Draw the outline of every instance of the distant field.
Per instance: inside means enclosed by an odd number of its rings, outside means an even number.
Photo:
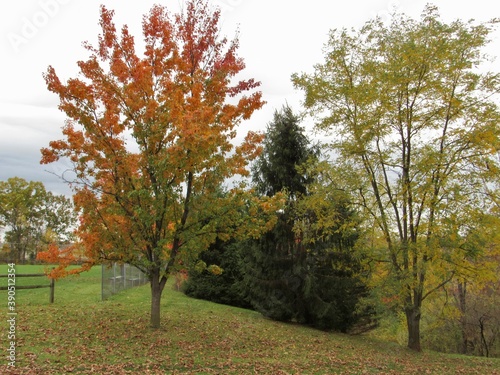
[[[48,300],[49,289],[16,290],[17,317],[16,324],[16,369],[9,369],[3,357],[0,366],[0,374],[243,374],[454,374],[500,375],[500,360],[447,355],[430,352],[414,353],[394,343],[376,341],[367,337],[327,333],[301,326],[270,321],[255,312],[189,298],[168,286],[164,293],[162,307],[162,329],[156,330],[148,329],[150,289],[147,285],[124,291],[103,302],[100,298],[100,267],[79,276],[56,282],[55,303],[51,305]],[[0,341],[4,353],[8,350],[7,291],[0,291],[0,313],[5,317],[0,325]],[[17,266],[16,273],[34,273],[42,271],[43,267]],[[0,274],[5,274],[7,266],[1,265]]]

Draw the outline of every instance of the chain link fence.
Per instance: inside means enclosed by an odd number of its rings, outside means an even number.
[[[121,264],[117,263],[113,263],[111,266],[107,265],[102,265],[102,300],[105,300],[111,296],[123,290],[129,289],[133,287],[142,285],[148,282],[147,278],[140,270],[135,267],[125,263]]]

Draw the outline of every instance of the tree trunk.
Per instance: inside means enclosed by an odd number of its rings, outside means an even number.
[[[151,327],[155,329],[160,328],[161,318],[160,312],[161,302],[161,298],[165,283],[166,280],[162,280],[160,277],[160,269],[151,272],[150,278],[151,294],[151,314],[150,321]]]
[[[486,355],[484,356],[489,357],[489,348],[488,343],[485,337],[485,320],[484,314],[479,320],[480,334],[482,347],[484,348],[484,353],[481,349],[482,355]]]
[[[408,336],[408,348],[417,351],[421,351],[420,336],[420,322],[421,318],[420,307],[411,306],[406,308],[405,309],[405,313],[407,322]]]
[[[466,296],[467,286],[465,281],[461,282],[458,282],[458,289],[457,287],[459,309],[461,315],[460,319],[462,340],[461,347],[461,354],[467,354],[469,350],[469,343],[467,331],[467,313]]]

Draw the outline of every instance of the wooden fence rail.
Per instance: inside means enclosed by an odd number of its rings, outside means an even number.
[[[31,289],[46,288],[50,288],[49,300],[49,304],[54,302],[55,283],[54,279],[50,279],[50,284],[48,285],[40,285],[16,286],[15,288],[20,290],[21,289]],[[44,276],[46,277],[48,275],[41,273],[43,274],[15,274],[15,278],[22,277],[40,277]],[[1,285],[0,290],[8,290],[8,286],[2,286]],[[0,275],[0,278],[5,278],[9,277],[9,275]]]

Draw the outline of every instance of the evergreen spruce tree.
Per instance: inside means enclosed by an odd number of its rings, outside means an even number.
[[[314,241],[305,241],[296,229],[298,221],[313,223],[316,219],[314,210],[304,209],[303,201],[308,195],[308,185],[314,181],[301,166],[319,157],[317,149],[313,147],[300,126],[298,117],[294,115],[289,107],[285,106],[280,112],[275,111],[273,121],[268,125],[263,152],[253,168],[253,179],[260,194],[271,196],[283,190],[288,194],[287,206],[279,215],[278,222],[272,231],[265,234],[258,240],[250,242],[245,250],[245,257],[241,265],[245,277],[248,299],[255,309],[270,318],[282,321],[294,321],[311,325],[323,329],[333,329],[346,332],[361,318],[357,308],[359,300],[366,292],[366,287],[359,276],[362,270],[361,264],[354,254],[353,248],[358,236],[355,226],[349,225],[344,230],[344,223],[354,223],[354,214],[350,209],[347,201],[340,198],[336,201],[329,202],[328,207],[336,213],[338,227],[330,228],[326,236],[317,225],[312,225],[307,236],[318,236]]]
[[[349,201],[337,195],[335,201],[326,202],[331,210],[335,212],[337,224],[329,228],[326,235],[322,228],[313,229],[309,235],[316,239],[307,245],[307,251],[305,284],[303,290],[304,300],[307,307],[304,322],[320,329],[334,329],[345,333],[358,324],[357,330],[362,331],[373,327],[372,308],[368,305],[361,307],[359,303],[361,298],[368,296],[368,289],[365,283],[367,270],[363,266],[354,248],[359,236],[359,231],[356,227],[356,215],[349,207]],[[309,214],[314,221],[314,212]],[[350,224],[345,226],[345,222]]]
[[[253,169],[253,180],[259,194],[271,196],[283,190],[288,194],[287,206],[279,215],[277,224],[272,231],[265,234],[258,240],[249,242],[243,266],[245,270],[249,300],[256,310],[273,319],[284,321],[295,320],[300,322],[304,320],[305,304],[303,293],[306,259],[306,250],[297,240],[294,229],[296,203],[307,191],[308,177],[299,171],[298,167],[316,154],[299,123],[299,119],[288,106],[284,106],[280,112],[275,111],[273,121],[268,125],[263,150]]]

